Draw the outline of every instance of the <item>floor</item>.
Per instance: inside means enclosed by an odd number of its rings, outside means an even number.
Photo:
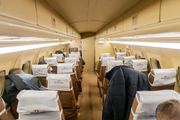
[[[103,107],[102,102],[102,98],[100,98],[99,93],[99,91],[97,87],[97,78],[95,74],[93,73],[95,72],[83,72],[82,90],[81,96],[80,109],[80,117],[79,115],[78,120],[102,120],[102,109]]]
[[[102,102],[102,98],[100,98],[99,93],[99,91],[97,87],[97,78],[94,72],[83,72],[82,89],[81,95],[80,108],[78,120],[102,120],[102,109],[103,107]],[[15,120],[11,113],[8,113],[8,116],[9,120]]]

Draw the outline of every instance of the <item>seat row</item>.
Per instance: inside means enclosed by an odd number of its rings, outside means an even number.
[[[65,115],[65,120],[76,120],[80,107],[80,93],[82,90],[81,81],[82,83],[82,71],[83,73],[81,58],[79,53],[77,52],[73,52],[75,53],[69,54],[70,58],[65,58],[60,54],[54,54],[53,57],[46,58],[44,59],[47,64],[38,64],[40,65],[34,64],[32,66],[32,74],[38,78],[42,85],[46,86],[46,91],[37,91],[29,92],[30,93],[25,96],[28,97],[29,95],[29,99],[34,100],[30,98],[32,97],[35,100],[37,99],[33,97],[33,94],[38,94],[38,92],[42,93],[45,96],[41,98],[46,99],[46,96],[48,100],[49,99],[48,97],[53,95],[57,97],[57,99],[59,98],[60,103],[61,101],[64,117]],[[32,114],[36,114],[37,110],[40,115],[34,116],[33,120],[34,119],[40,119],[41,115],[44,116],[44,114],[41,114],[47,111],[50,112],[46,114],[50,116],[54,114],[54,113],[51,114],[50,108],[48,108],[44,111],[40,111],[38,107],[35,110],[36,106],[35,108],[36,105],[30,104],[34,102],[28,101],[31,103],[27,103],[27,108],[32,107],[36,112],[34,113],[31,111]],[[18,102],[11,103],[12,105],[13,112],[15,113],[20,103],[20,101]],[[22,120],[26,117],[31,117],[31,114],[27,116],[20,114],[21,112],[17,111],[19,114],[19,119]],[[57,71],[57,74],[50,74],[50,67]],[[58,91],[55,93],[51,94],[52,91]],[[40,105],[43,106],[43,105],[46,107],[45,102],[42,102],[45,104]],[[35,96],[38,97],[38,95]],[[41,99],[40,98],[36,98],[39,99]],[[23,95],[25,94],[24,92]]]
[[[139,71],[143,73],[148,77],[151,89],[152,90],[172,89],[174,89],[174,85],[176,80],[176,70],[175,68],[161,69],[151,69],[151,70],[148,76],[148,61],[145,59],[135,59],[135,56],[126,56],[126,53],[124,52],[116,53],[115,57],[110,57],[110,54],[108,53],[101,53],[99,57],[98,65],[96,70],[97,76],[97,85],[99,89],[100,97],[102,97],[104,103],[107,94],[109,81],[107,78],[105,78],[106,73],[116,66],[121,65],[127,65],[133,67],[134,69]]]

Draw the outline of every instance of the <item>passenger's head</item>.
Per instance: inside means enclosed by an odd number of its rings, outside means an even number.
[[[60,50],[58,50],[54,53],[57,54],[62,54],[64,53]]]
[[[165,101],[159,104],[156,109],[156,116],[157,120],[180,120],[180,102],[177,100],[167,100],[169,101]]]
[[[9,74],[24,74],[23,70],[22,70],[19,68],[13,68],[9,70]]]
[[[38,65],[43,64],[48,64],[44,61],[40,61],[38,64]]]

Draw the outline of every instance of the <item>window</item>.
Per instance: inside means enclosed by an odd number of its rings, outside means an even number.
[[[39,58],[39,62],[42,61],[44,61],[44,56],[42,56]]]
[[[52,53],[49,53],[48,57],[52,57]]]
[[[115,52],[117,52],[117,48],[115,48]]]
[[[130,56],[130,52],[128,51],[126,51],[126,56]]]
[[[159,60],[158,60],[154,58],[150,58],[150,61],[151,69],[161,69],[160,63]]]
[[[141,59],[141,56],[139,54],[135,54],[135,59]]]
[[[123,52],[121,51],[123,50],[119,49],[120,52]]]
[[[29,61],[25,62],[22,66],[22,70],[25,72],[23,73],[31,74],[31,61]]]
[[[178,71],[177,76],[178,84],[180,87],[180,67],[178,67]]]
[[[5,82],[5,77],[6,73],[5,70],[1,70],[3,71],[0,71],[0,86],[1,96],[2,96],[4,92]]]

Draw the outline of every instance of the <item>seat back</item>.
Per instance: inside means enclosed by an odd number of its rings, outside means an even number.
[[[1,97],[0,98],[0,120],[8,120],[7,113],[6,112],[5,103]]]
[[[70,58],[65,58],[65,63],[73,63],[75,66],[78,65],[78,59],[80,58],[72,57],[68,57]]]
[[[58,91],[60,99],[61,99],[62,104],[63,108],[75,108],[76,106],[76,101],[74,91],[72,84],[71,78],[70,74],[49,74],[46,79],[47,79],[48,83],[48,90],[54,90]]]
[[[47,74],[50,73],[50,69],[48,69],[48,65],[46,64],[42,64],[38,65],[32,65],[32,72],[34,76],[36,76],[43,86],[47,87],[46,80]]]
[[[64,58],[63,54],[53,54],[53,57],[57,57],[57,61],[60,62],[64,62]]]
[[[125,57],[126,56],[126,52],[116,52],[115,57],[116,60],[122,60],[124,56]]]
[[[123,64],[122,60],[109,60],[111,61],[107,61],[107,71],[109,71],[114,67],[119,65],[123,65]]]
[[[60,74],[70,74],[76,72],[74,71],[74,67],[75,67],[73,63],[59,63],[61,64],[57,64],[57,73]]]
[[[99,58],[101,61],[102,57],[110,57],[110,53],[100,53]]]
[[[137,60],[131,60],[131,62],[130,66],[132,66],[135,70],[142,71],[147,71],[147,69],[148,63],[146,59],[137,59],[139,60],[135,59]]]
[[[102,57],[101,62],[102,67],[103,66],[107,66],[107,62],[111,60],[115,60],[115,57]]]
[[[27,90],[23,90],[17,95],[17,99],[19,100],[18,104],[17,111],[19,114],[19,120],[30,120],[34,119],[43,120],[49,120],[49,119],[53,120],[57,120],[64,119],[63,114],[62,106],[58,95],[57,91],[41,91]]]
[[[135,56],[126,56],[128,57],[123,57],[123,64],[126,65],[130,65],[131,64],[131,60],[134,60],[135,58]]]
[[[57,66],[57,57],[51,57],[47,58],[44,58],[45,62],[51,66]]]
[[[130,120],[156,120],[155,111],[158,104],[164,101],[173,99],[178,100],[180,100],[180,94],[173,90],[162,90],[160,91],[137,91],[136,97],[135,97],[132,105],[131,112],[129,119]]]
[[[170,68],[168,69],[151,69],[151,71],[148,76],[149,81],[152,88],[155,87],[159,87],[163,88],[163,86],[168,86],[170,87],[164,89],[174,89],[174,85],[176,81],[176,73],[177,75],[176,70],[175,68]]]

